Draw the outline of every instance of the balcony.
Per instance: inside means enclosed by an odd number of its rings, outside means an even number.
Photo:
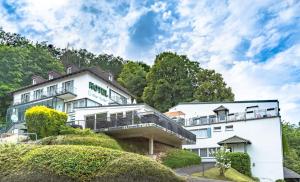
[[[182,142],[188,144],[195,143],[197,137],[192,133],[162,114],[154,111],[141,112],[136,110],[132,111],[129,111],[125,113],[117,113],[111,114],[103,113],[92,115],[87,116],[85,121],[75,121],[69,124],[80,125],[79,123],[85,123],[85,127],[93,130],[97,132],[103,132],[120,137],[128,138],[131,137],[143,137],[154,136],[157,140],[170,145],[178,144]]]
[[[234,113],[230,113],[222,120],[216,115],[202,116],[191,118],[186,119],[186,126],[195,126],[213,124],[218,123],[229,122],[242,121],[258,119],[275,117],[279,116],[278,108],[267,108],[269,109],[264,109],[251,111]]]
[[[57,88],[52,90],[44,91],[42,91],[36,94],[29,94],[24,97],[21,99],[14,99],[13,104],[11,105],[16,105],[32,102],[49,98],[54,97],[56,97],[64,100],[71,99],[77,96],[76,93],[76,88],[72,87],[68,88],[64,88],[60,87],[62,88]]]

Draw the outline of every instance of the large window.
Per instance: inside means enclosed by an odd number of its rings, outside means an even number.
[[[110,89],[110,91],[109,95],[110,99],[111,99],[116,102],[120,104],[127,104],[127,98]]]
[[[69,81],[62,83],[63,91],[64,92],[73,92],[74,90],[74,86],[73,88],[74,81],[72,80],[70,81]]]
[[[203,157],[207,157],[208,156],[207,153],[207,148],[201,148],[200,151],[200,156]]]
[[[21,95],[21,103],[25,103],[30,101],[30,93],[25,93]]]
[[[211,136],[211,129],[209,128],[203,128],[205,129],[191,130],[191,132],[195,134],[197,138],[210,138]]]
[[[43,89],[39,89],[34,91],[34,95],[32,96],[34,96],[34,100],[41,99],[43,94]]]
[[[78,100],[71,101],[66,103],[66,111],[67,113],[74,112],[74,108],[87,107],[99,106],[101,105],[89,99],[80,99]]]
[[[57,85],[53,85],[48,87],[47,88],[47,95],[49,96],[53,96],[57,94]]]

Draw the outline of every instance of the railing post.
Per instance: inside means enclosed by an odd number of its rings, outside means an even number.
[[[94,130],[96,130],[96,119],[95,117],[94,124]]]

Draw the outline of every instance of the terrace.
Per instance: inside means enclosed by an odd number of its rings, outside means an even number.
[[[89,128],[97,132],[104,132],[110,135],[114,136],[118,138],[138,138],[140,137],[149,139],[149,147],[152,140],[152,147],[153,145],[153,140],[175,147],[179,147],[183,144],[194,144],[196,141],[196,137],[195,135],[178,124],[171,119],[160,113],[154,110],[140,111],[142,110],[134,108],[136,109],[126,110],[113,113],[114,112],[107,112],[103,111],[99,113],[85,115],[85,121],[78,121],[78,120],[68,123],[74,125],[85,125],[85,128]],[[118,106],[110,106],[116,108],[120,106]],[[153,152],[149,151],[150,155]],[[82,112],[82,108],[81,110],[78,112]]]
[[[229,113],[223,117],[217,116],[219,115],[200,116],[186,119],[185,127],[186,126],[195,126],[212,124],[228,122],[244,121],[249,120],[259,119],[276,117],[279,116],[278,108],[267,108],[269,109],[264,109],[248,111],[245,112]]]
[[[21,99],[16,99],[14,100],[12,105],[17,105],[36,101],[53,97],[56,97],[63,100],[70,99],[76,97],[76,88],[72,87],[68,88],[69,87],[64,87],[56,88],[54,87],[50,89],[47,89],[47,91],[44,91],[44,89],[39,89],[34,91],[33,94],[28,93],[22,94]]]

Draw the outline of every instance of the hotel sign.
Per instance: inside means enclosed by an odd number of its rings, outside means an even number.
[[[89,82],[89,89],[93,90],[93,91],[97,92],[106,97],[108,97],[107,92],[107,90],[91,82]]]

